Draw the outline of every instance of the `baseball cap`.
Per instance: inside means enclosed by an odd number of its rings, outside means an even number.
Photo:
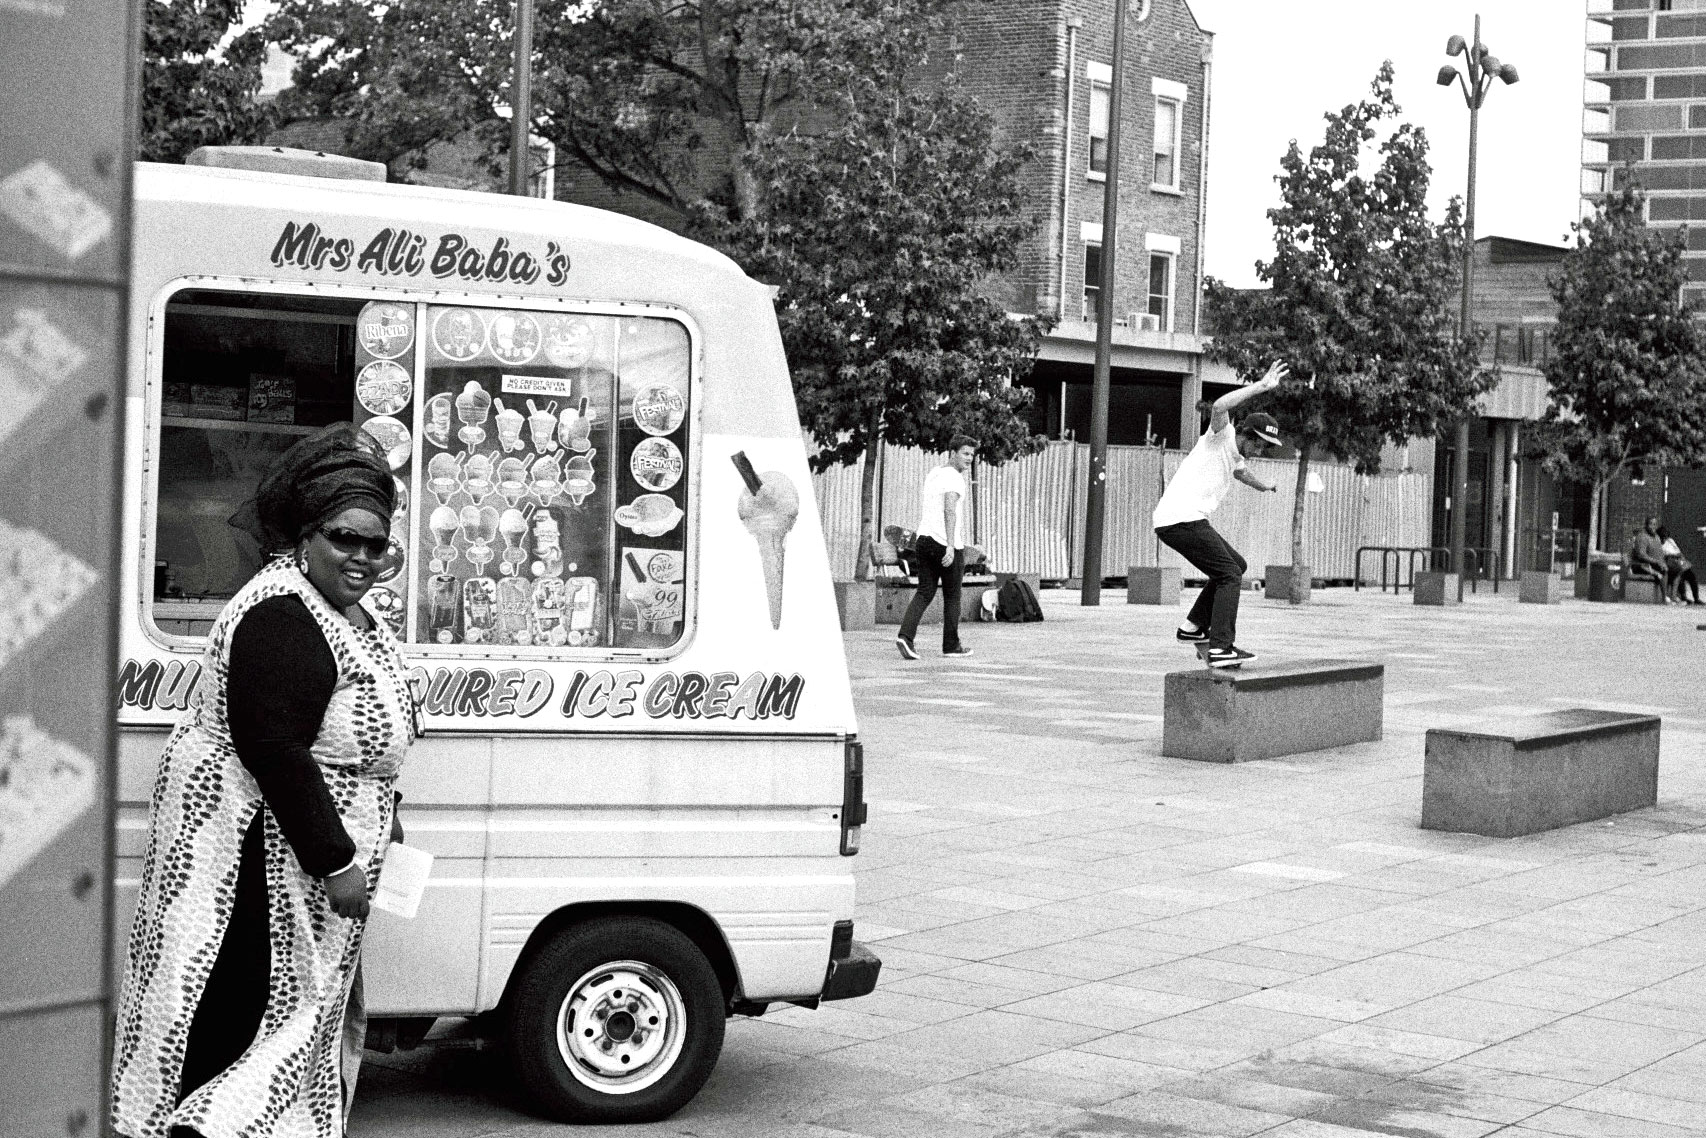
[[[1272,416],[1266,413],[1258,412],[1246,417],[1242,423],[1242,429],[1250,432],[1263,442],[1272,446],[1283,445],[1277,422]]]

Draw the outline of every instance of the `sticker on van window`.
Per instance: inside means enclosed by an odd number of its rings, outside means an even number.
[[[408,404],[412,395],[412,378],[399,364],[380,358],[362,368],[356,380],[356,394],[361,405],[372,414],[380,416],[393,416]]]
[[[654,492],[668,490],[678,482],[683,471],[683,459],[680,451],[674,443],[665,438],[649,437],[635,446],[630,459],[630,470],[634,480],[646,489]]]
[[[538,321],[529,313],[504,311],[496,314],[491,318],[488,330],[488,344],[490,352],[501,363],[512,366],[526,365],[536,357],[540,350],[542,335]]]
[[[669,435],[679,428],[685,417],[686,403],[684,396],[675,386],[667,383],[653,383],[641,388],[632,399],[631,412],[637,426],[648,435],[657,436]]]
[[[442,357],[455,362],[468,362],[480,355],[485,346],[486,327],[482,318],[472,310],[461,308],[448,308],[439,312],[432,323],[432,338],[435,349]]]
[[[566,368],[584,367],[593,353],[594,339],[592,328],[585,320],[573,317],[554,316],[545,318],[545,351],[547,357],[553,365]]]
[[[649,493],[638,496],[629,504],[617,508],[613,515],[617,522],[630,530],[647,537],[658,537],[674,529],[685,514],[672,498],[665,494]]]
[[[357,320],[357,335],[362,348],[376,359],[393,360],[407,352],[414,344],[414,306],[387,302],[373,302],[363,308]]]
[[[411,436],[406,426],[400,421],[389,416],[378,416],[361,423],[361,429],[375,439],[384,451],[391,470],[396,471],[408,464],[411,456]]]

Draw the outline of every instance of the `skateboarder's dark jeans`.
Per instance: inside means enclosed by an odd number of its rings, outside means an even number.
[[[956,651],[961,647],[958,631],[961,606],[961,583],[964,567],[964,550],[956,550],[951,565],[944,566],[941,560],[946,548],[928,536],[920,536],[916,540],[918,588],[904,615],[899,635],[909,643],[913,643],[921,617],[932,602],[940,585],[943,598],[943,652]]]
[[[1210,648],[1226,648],[1234,645],[1237,614],[1246,562],[1206,520],[1174,524],[1156,529],[1157,537],[1208,577],[1208,582],[1191,608],[1188,618],[1197,629],[1208,628]]]

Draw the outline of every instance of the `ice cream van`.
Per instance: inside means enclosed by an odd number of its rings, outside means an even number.
[[[374,165],[270,148],[216,148],[183,165],[137,167],[125,493],[118,722],[121,726],[120,935],[136,892],[152,772],[170,726],[197,697],[204,635],[222,605],[259,565],[256,547],[228,522],[273,457],[325,423],[353,420],[384,447],[400,490],[390,555],[367,604],[402,640],[423,728],[400,782],[408,841],[437,859],[415,918],[374,915],[363,960],[370,1046],[465,1028],[496,1037],[538,1107],[563,1120],[659,1119],[693,1097],[717,1061],[727,1016],[864,995],[874,987],[880,962],[853,939],[855,855],[865,814],[862,762],[828,563],[785,360],[768,291],[721,254],[629,217],[541,200],[386,184]]]

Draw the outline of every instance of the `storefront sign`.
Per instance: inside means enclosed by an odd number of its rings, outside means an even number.
[[[498,237],[489,245],[477,245],[461,234],[452,232],[432,236],[387,226],[365,240],[329,233],[316,221],[286,222],[271,251],[270,260],[275,267],[291,266],[306,270],[398,277],[424,277],[488,283],[533,284],[543,279],[548,286],[565,284],[572,263],[567,253],[557,242],[548,242],[543,256],[516,246],[506,237]]]

